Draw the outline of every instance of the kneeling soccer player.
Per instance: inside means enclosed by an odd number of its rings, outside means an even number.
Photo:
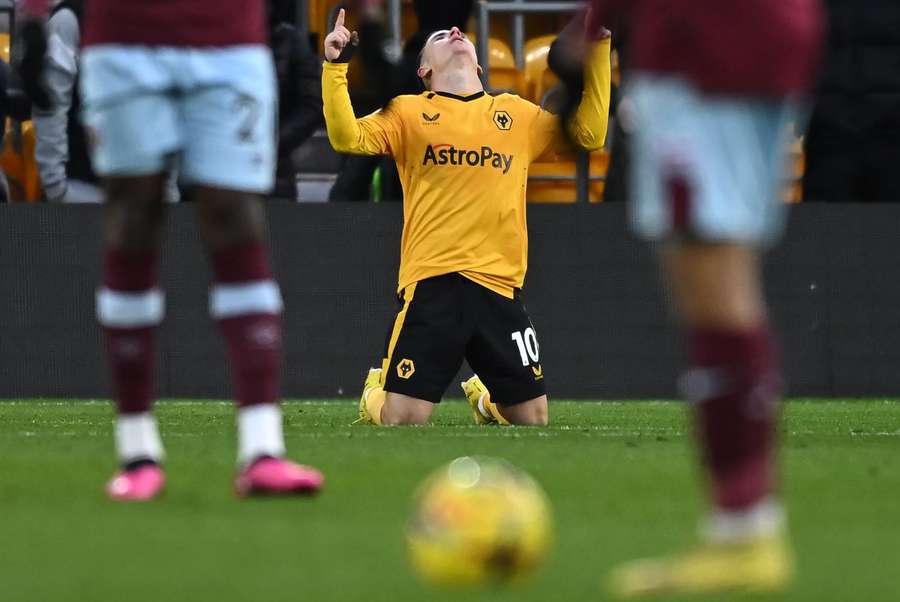
[[[397,96],[384,110],[356,120],[347,90],[347,61],[353,35],[343,24],[344,12],[340,11],[335,28],[325,39],[323,100],[329,138],[336,151],[366,155],[389,154],[396,160],[404,192],[404,220],[398,293],[401,306],[389,336],[382,368],[369,371],[359,409],[362,421],[386,425],[425,424],[465,357],[478,375],[462,384],[477,423],[546,425],[548,410],[537,336],[520,296],[527,263],[526,188],[528,165],[538,157],[551,155],[567,144],[558,118],[529,102],[511,94],[487,95],[479,78],[480,70],[472,43],[456,28],[434,32],[424,46],[418,73],[428,90],[420,95]],[[568,127],[573,140],[586,149],[598,149],[605,141],[610,85],[609,38],[592,45],[584,96]]]
[[[792,574],[792,560],[777,485],[775,451],[781,389],[781,365],[763,294],[760,260],[763,249],[776,240],[782,228],[784,204],[779,200],[789,124],[799,118],[799,100],[813,82],[821,30],[819,0],[733,0],[725,3],[708,0],[595,0],[595,16],[600,23],[616,18],[607,10],[629,11],[636,22],[630,27],[634,73],[629,76],[626,95],[634,107],[633,222],[640,235],[658,244],[659,258],[687,344],[691,367],[681,380],[682,392],[691,403],[710,490],[710,511],[702,532],[702,545],[687,553],[626,564],[613,573],[613,589],[619,596],[686,595],[732,591],[768,592],[784,589]]]

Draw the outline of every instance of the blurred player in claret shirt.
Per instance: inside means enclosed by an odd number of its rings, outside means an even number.
[[[589,55],[584,75],[584,95],[564,127],[556,116],[513,94],[486,95],[473,45],[457,27],[436,31],[427,37],[417,71],[428,91],[395,97],[384,109],[357,120],[348,94],[347,71],[354,33],[344,27],[344,9],[340,10],[334,30],[326,37],[323,76],[323,102],[329,138],[336,151],[366,155],[391,155],[396,162],[404,192],[404,219],[398,289],[402,303],[387,341],[382,367],[370,370],[360,402],[360,418],[365,422],[390,425],[426,423],[465,358],[479,374],[462,384],[477,423],[547,424],[548,409],[537,337],[519,293],[526,273],[528,243],[525,204],[528,165],[567,146],[565,131],[583,148],[599,148],[605,139],[610,93],[610,39],[604,35],[586,45]]]
[[[238,495],[310,493],[320,489],[324,478],[318,471],[286,461],[279,398],[282,329],[281,322],[282,298],[269,266],[264,208],[259,195],[272,188],[274,175],[276,94],[272,61],[266,42],[266,10],[264,0],[91,0],[84,13],[81,88],[85,122],[93,137],[92,159],[96,172],[104,178],[107,198],[103,225],[104,255],[103,280],[97,294],[97,314],[104,332],[114,394],[118,409],[114,435],[121,468],[106,489],[114,500],[148,500],[164,488],[163,448],[151,407],[154,396],[155,333],[164,313],[164,299],[157,277],[164,213],[163,192],[167,174],[176,160],[180,178],[194,200],[199,233],[209,255],[213,276],[209,306],[226,342],[237,403],[239,471],[235,484]],[[42,23],[48,0],[26,0],[22,33],[26,47],[20,68],[28,90],[39,103],[46,100],[40,71],[46,46]]]
[[[768,319],[760,271],[760,253],[780,235],[784,217],[780,194],[789,125],[799,125],[803,97],[812,84],[819,55],[823,21],[818,0],[594,0],[595,25],[626,20],[632,40],[626,93],[635,107],[632,224],[640,235],[658,244],[659,258],[687,344],[691,366],[679,383],[685,396],[692,404],[710,491],[710,510],[702,530],[703,545],[691,553],[627,564],[614,572],[611,583],[616,594],[625,597],[667,593],[686,594],[734,590],[771,591],[785,588],[792,574],[792,557],[787,538],[784,512],[778,496],[774,451],[781,385],[781,363]]]

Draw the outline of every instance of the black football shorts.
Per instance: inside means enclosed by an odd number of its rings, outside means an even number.
[[[544,395],[545,386],[536,333],[518,292],[512,300],[455,273],[426,279],[405,288],[399,298],[401,306],[387,338],[382,378],[385,390],[437,403],[460,368],[464,357],[490,391],[492,401],[501,405],[513,405]]]

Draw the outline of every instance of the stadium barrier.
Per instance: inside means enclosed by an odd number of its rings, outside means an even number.
[[[535,0],[531,1],[517,0],[496,1],[478,0],[475,11],[477,36],[476,43],[476,51],[482,70],[482,81],[487,88],[490,75],[490,62],[488,58],[488,47],[490,35],[490,13],[506,13],[512,16],[513,49],[517,68],[521,71],[524,67],[524,15],[529,14],[562,13],[575,12],[584,6],[582,2],[543,1]],[[575,161],[575,200],[579,203],[587,203],[589,199],[589,188],[591,179],[589,159],[587,153],[578,152]],[[545,176],[536,179],[549,179]]]
[[[662,299],[650,250],[626,233],[627,217],[623,204],[529,206],[531,268],[524,295],[542,343],[541,355],[549,389],[556,398],[620,399],[672,397],[680,360],[679,348]],[[768,259],[767,285],[776,323],[783,335],[790,393],[799,396],[899,396],[900,388],[900,256],[897,252],[900,205],[867,206],[806,204],[793,208],[788,238]],[[397,306],[394,294],[402,214],[397,205],[300,205],[272,202],[270,219],[276,269],[286,302],[285,395],[291,397],[356,396],[367,368],[378,364],[388,327]],[[105,397],[108,391],[93,298],[99,274],[100,212],[98,207],[1,205],[0,222],[0,397]],[[168,314],[160,335],[159,392],[168,397],[227,397],[229,386],[217,333],[207,314],[207,268],[195,234],[190,205],[171,207],[163,271]],[[449,395],[460,396],[454,382]]]
[[[506,0],[494,1],[478,0],[475,7],[475,12],[477,39],[476,48],[480,63],[484,71],[483,81],[488,82],[490,65],[487,59],[488,43],[490,36],[490,13],[510,14],[511,18],[512,47],[517,70],[523,70],[525,66],[524,48],[525,44],[525,14],[536,14],[573,13],[583,8],[585,3],[576,1]]]

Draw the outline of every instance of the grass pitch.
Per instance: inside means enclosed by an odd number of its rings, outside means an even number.
[[[603,601],[607,569],[619,561],[675,549],[692,540],[696,518],[702,508],[689,425],[680,405],[672,403],[553,403],[550,429],[475,428],[464,403],[447,401],[436,413],[434,427],[388,429],[349,424],[356,418],[354,402],[286,402],[286,435],[291,456],[326,471],[326,490],[319,498],[238,501],[230,492],[235,457],[233,411],[229,403],[170,401],[157,406],[167,453],[168,490],[163,499],[146,505],[119,505],[106,501],[101,488],[114,469],[109,404],[65,401],[0,402],[0,600],[12,602],[82,602],[481,601]],[[799,553],[799,578],[790,593],[772,598],[729,596],[727,600],[779,600],[794,602],[896,602],[900,585],[900,401],[791,401],[785,424],[784,472],[794,541]],[[546,565],[537,575],[510,591],[436,592],[419,583],[407,567],[402,533],[413,489],[437,465],[466,454],[504,456],[533,474],[547,489],[555,508],[556,542]]]

